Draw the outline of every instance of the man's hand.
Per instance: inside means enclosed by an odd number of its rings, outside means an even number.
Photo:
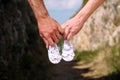
[[[55,20],[48,16],[43,19],[39,18],[38,22],[38,26],[40,35],[43,39],[46,44],[47,49],[49,45],[52,45],[50,46],[55,45],[55,43],[59,43],[58,42],[61,38],[64,32],[64,31],[61,27]]]
[[[43,0],[28,0],[29,3],[31,7],[32,8],[36,18],[38,25],[40,35],[43,39],[46,44],[46,48],[51,45],[52,46],[59,41],[59,40],[62,36],[63,34],[63,30],[57,22],[49,16],[47,9],[45,7]]]

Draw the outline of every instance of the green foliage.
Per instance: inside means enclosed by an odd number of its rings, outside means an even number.
[[[81,52],[75,51],[76,57],[75,55],[75,60],[80,61],[84,61],[82,62],[88,63],[92,61],[95,56],[96,56],[99,51],[100,50],[96,50],[92,51],[83,51]]]
[[[62,50],[62,46],[64,41],[64,38],[60,39],[60,41],[58,42],[58,46],[61,54]]]
[[[112,52],[111,57],[112,55],[111,60],[111,64],[115,70],[116,71],[120,71],[120,59],[119,61],[120,57],[120,44],[117,45],[116,44],[113,48],[112,46]]]
[[[99,56],[99,54],[103,54],[104,56],[102,57],[104,57],[102,61],[106,62],[107,63],[103,65],[107,65],[109,69],[109,73],[115,72],[119,72],[120,70],[120,59],[119,61],[120,57],[120,42],[115,45],[111,47],[107,45],[104,45],[96,50],[92,51],[88,50],[89,51],[84,51],[80,52],[76,51],[74,52],[76,53],[75,60],[80,61],[87,63],[90,63],[94,61],[94,59],[97,59],[95,58]]]
[[[85,5],[86,4],[88,0],[83,0],[83,4]]]

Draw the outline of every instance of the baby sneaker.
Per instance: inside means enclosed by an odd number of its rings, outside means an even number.
[[[48,51],[48,57],[51,63],[56,64],[58,64],[61,60],[62,58],[60,54],[59,55],[59,50],[57,45],[53,46],[49,46]]]
[[[72,61],[73,60],[75,55],[73,49],[73,47],[70,41],[65,40],[62,47],[62,56],[63,60],[68,61]]]

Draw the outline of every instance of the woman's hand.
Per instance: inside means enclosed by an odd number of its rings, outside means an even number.
[[[80,31],[84,23],[84,20],[82,20],[82,16],[80,19],[78,19],[75,17],[71,19],[64,23],[62,26],[64,29],[65,30],[64,37],[66,40],[69,40]]]
[[[85,22],[94,11],[106,0],[88,0],[88,1],[84,7],[78,12],[76,16],[63,24],[62,26],[65,30],[64,38],[68,40],[69,40],[76,34],[80,31]]]

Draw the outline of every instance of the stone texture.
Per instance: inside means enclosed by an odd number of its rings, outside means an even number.
[[[106,0],[104,4],[97,9],[89,18],[84,25],[84,26],[80,32],[73,38],[72,42],[74,46],[74,49],[79,51],[84,50],[92,50],[96,49],[101,46],[104,45],[112,46],[118,43],[119,39],[120,31],[120,0]]]

